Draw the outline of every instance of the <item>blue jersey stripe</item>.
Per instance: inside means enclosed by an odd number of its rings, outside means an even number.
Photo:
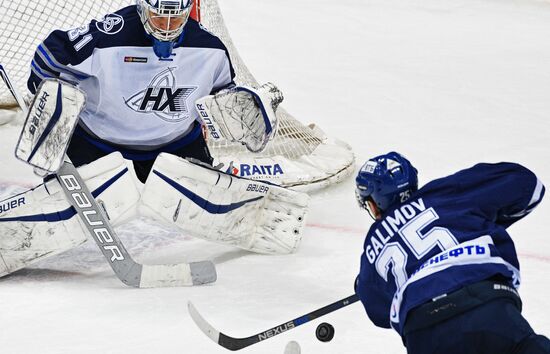
[[[35,60],[34,59],[31,63],[31,69],[34,70],[37,75],[41,77],[41,79],[48,78],[55,78],[55,76],[38,66]]]
[[[78,80],[83,80],[89,77],[75,72],[67,67],[60,64],[56,61],[43,44],[38,45],[38,51],[43,55],[46,60],[46,64],[50,64],[49,65],[52,69],[67,73],[68,74],[75,76]]]

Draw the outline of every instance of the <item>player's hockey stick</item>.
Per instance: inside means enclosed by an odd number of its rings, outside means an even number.
[[[220,332],[210,325],[199,313],[192,303],[188,301],[188,310],[194,322],[201,330],[204,333],[216,343],[232,351],[236,351],[270,338],[325,315],[359,301],[359,297],[355,294],[345,298],[284,323],[264,331],[248,337],[240,338],[231,337],[225,334]]]
[[[209,261],[163,265],[145,265],[135,262],[131,257],[118,237],[107,219],[83,181],[77,170],[67,158],[55,175],[70,203],[76,211],[92,237],[97,244],[118,278],[126,285],[143,288],[169,286],[183,286],[196,285],[214,282],[217,278],[214,264]],[[0,75],[22,108],[26,112],[28,108],[17,92],[16,88],[12,85],[5,70],[0,65]]]

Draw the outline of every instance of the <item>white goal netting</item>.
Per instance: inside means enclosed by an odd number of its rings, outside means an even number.
[[[222,163],[226,166],[232,166],[231,173],[248,178],[265,180],[290,187],[300,187],[307,190],[322,187],[339,181],[354,171],[354,156],[348,145],[340,141],[328,138],[321,130],[313,125],[305,126],[280,107],[277,113],[280,123],[276,137],[269,144],[265,151],[259,154],[250,153],[242,146],[238,144],[219,145],[211,143],[210,147],[216,164]],[[4,66],[21,93],[27,93],[26,81],[30,71],[30,64],[35,50],[39,43],[54,29],[70,29],[89,22],[93,18],[99,19],[108,13],[135,2],[131,0],[63,1],[49,0],[40,0],[33,2],[0,0],[0,63]],[[222,39],[229,50],[236,74],[236,83],[258,86],[257,82],[240,57],[230,37],[222,16],[217,0],[201,0],[194,14],[205,27]],[[0,107],[6,109],[17,107],[7,88],[1,85],[0,92]]]

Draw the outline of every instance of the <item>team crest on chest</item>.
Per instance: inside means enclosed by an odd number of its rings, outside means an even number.
[[[151,113],[164,120],[170,122],[177,122],[190,118],[189,110],[187,100],[193,92],[197,90],[198,86],[177,86],[176,79],[173,72],[177,67],[171,67],[156,75],[151,81],[147,88],[138,92],[125,101],[126,105],[136,112],[145,113]]]

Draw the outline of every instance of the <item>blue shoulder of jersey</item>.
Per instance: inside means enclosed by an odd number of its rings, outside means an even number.
[[[480,163],[470,168],[462,170],[452,175],[432,181],[422,188],[423,193],[436,194],[438,198],[459,198],[463,200],[470,200],[472,204],[476,204],[485,217],[489,220],[493,220],[502,227],[507,227],[524,217],[538,205],[544,196],[545,188],[542,183],[532,171],[517,163],[502,162],[500,163]]]
[[[230,71],[232,80],[235,76],[235,72],[233,67],[228,49],[220,39],[212,33],[207,30],[203,25],[190,18],[187,23],[184,30],[184,37],[180,47],[187,47],[220,49],[224,51],[229,62]]]
[[[62,72],[76,82],[86,79],[89,75],[74,68],[90,57],[96,48],[104,48],[120,46],[150,46],[151,42],[144,30],[135,5],[126,7],[107,15],[100,21],[93,20],[88,24],[67,31],[55,30],[38,46],[31,64],[31,73],[27,86],[33,94],[37,86],[44,78],[53,77],[59,77]]]
[[[78,70],[74,67],[91,57],[96,49],[116,47],[152,47],[152,39],[145,31],[135,5],[131,5],[107,15],[100,21],[92,20],[89,24],[67,31],[55,30],[38,46],[31,64],[31,73],[27,85],[30,91],[34,93],[39,83],[46,78],[58,78],[62,72],[76,83],[87,78],[87,73]],[[184,30],[184,38],[179,47],[197,47],[214,48],[224,50],[229,60],[229,54],[225,46],[220,39],[207,31],[195,20],[189,19]],[[233,68],[230,61],[232,77],[234,77]]]

